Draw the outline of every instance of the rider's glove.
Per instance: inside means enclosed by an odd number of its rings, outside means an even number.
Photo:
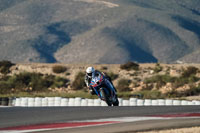
[[[95,93],[92,87],[90,85],[89,90],[92,95],[96,94]]]

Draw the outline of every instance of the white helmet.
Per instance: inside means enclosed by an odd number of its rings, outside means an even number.
[[[92,75],[95,71],[95,69],[93,67],[89,67],[86,69],[86,73],[88,77],[92,77]]]

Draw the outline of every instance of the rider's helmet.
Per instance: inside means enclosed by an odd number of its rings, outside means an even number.
[[[95,72],[95,69],[92,67],[88,67],[86,70],[86,72],[87,76],[91,78],[93,73]]]

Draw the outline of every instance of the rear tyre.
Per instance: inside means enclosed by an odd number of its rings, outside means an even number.
[[[101,93],[103,98],[107,104],[108,106],[112,106],[112,105],[111,101],[110,101],[108,96],[106,94],[103,88],[102,90],[101,88],[100,93]]]
[[[116,95],[116,100],[113,104],[113,106],[119,106],[119,104],[118,97]]]

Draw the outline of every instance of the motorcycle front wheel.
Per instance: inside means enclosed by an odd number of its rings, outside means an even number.
[[[112,105],[111,101],[110,101],[108,96],[106,94],[104,89],[101,89],[100,92],[101,93],[103,98],[107,104],[108,106],[112,106]]]

